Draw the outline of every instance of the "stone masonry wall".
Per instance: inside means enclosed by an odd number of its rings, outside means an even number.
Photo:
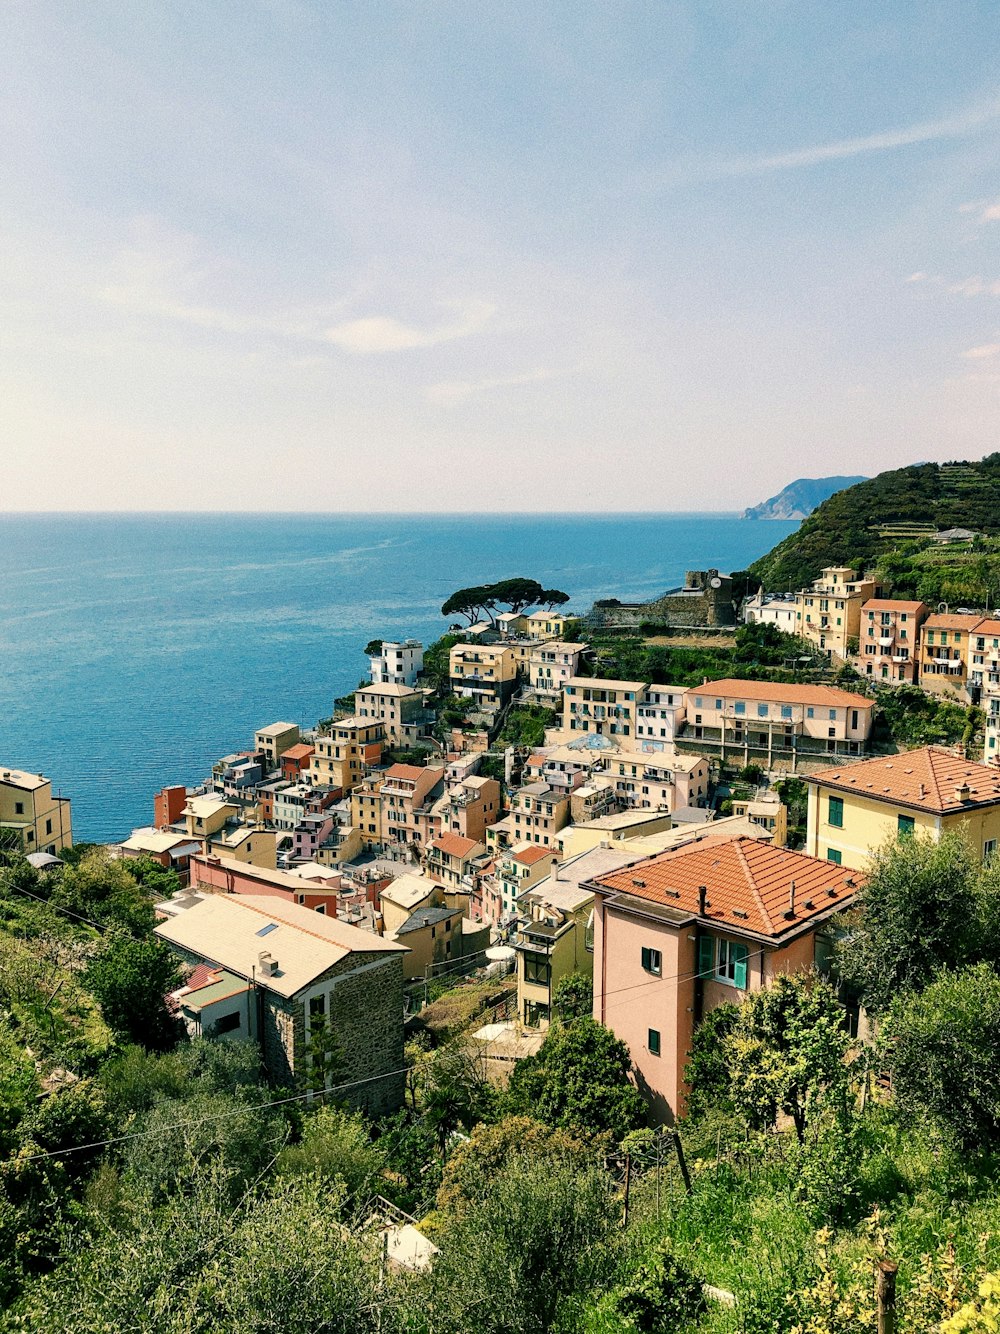
[[[583,622],[591,628],[635,628],[645,622],[686,628],[732,626],[736,624],[737,615],[732,595],[732,579],[728,576],[720,576],[716,569],[705,571],[687,571],[684,588],[669,591],[659,598],[643,603],[623,603],[613,600],[595,603]]]
[[[331,1028],[344,1053],[345,1067],[337,1082],[369,1081],[337,1097],[373,1116],[391,1113],[403,1104],[404,1076],[396,1073],[403,1067],[403,971],[401,954],[360,954],[351,956],[329,972],[322,981],[331,984],[326,988],[327,1012]]]

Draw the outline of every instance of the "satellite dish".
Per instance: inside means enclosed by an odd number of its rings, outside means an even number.
[[[717,576],[710,579],[710,586],[716,589],[722,587],[722,579]]]

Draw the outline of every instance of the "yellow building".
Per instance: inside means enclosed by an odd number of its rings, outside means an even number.
[[[646,683],[573,676],[565,683],[562,727],[569,732],[586,732],[609,736],[635,737],[638,706],[645,698],[648,687]]]
[[[975,650],[973,644],[975,633],[984,619],[979,614],[935,613],[926,618],[921,628],[919,651],[919,684],[924,691],[939,696],[949,697],[965,703],[969,700],[969,688],[976,669],[974,664]]]
[[[593,941],[590,927],[594,899],[593,892],[584,890],[574,879],[559,880],[558,873],[520,896],[517,908],[528,917],[519,928],[513,944],[517,954],[518,1012],[525,1027],[547,1027],[552,1016],[552,996],[560,980],[574,972],[593,977]]]
[[[277,870],[277,845],[282,833],[260,826],[237,825],[233,827],[221,829],[204,840],[205,854],[214,854],[234,861],[268,870]]]
[[[962,833],[978,856],[987,856],[996,850],[1000,839],[1000,772],[994,767],[970,762],[941,747],[929,746],[918,750],[866,761],[808,777],[809,790],[806,852],[858,870],[864,867],[871,852],[890,838],[922,833],[937,840],[946,832]]]
[[[427,733],[434,718],[433,712],[426,707],[424,691],[405,684],[389,682],[385,683],[373,683],[358,689],[354,695],[356,716],[364,721],[378,721],[383,725],[386,741],[402,746],[413,746]]]
[[[52,781],[41,775],[13,769],[0,770],[0,829],[13,830],[19,839],[22,850],[26,853],[45,852],[55,855],[63,848],[73,846],[70,799],[52,795]]]
[[[561,638],[569,619],[561,613],[538,611],[525,616],[525,634],[530,638],[537,640],[548,640]]]
[[[354,788],[350,795],[351,807],[351,825],[358,830],[364,847],[369,848],[382,844],[385,840],[383,836],[383,812],[382,781],[378,779],[364,781]]]
[[[338,789],[345,794],[350,793],[362,780],[369,765],[377,763],[381,755],[384,730],[381,721],[354,716],[336,721],[331,727],[329,735],[317,738],[310,766],[314,785]]]
[[[283,753],[300,741],[300,730],[297,724],[285,722],[278,722],[256,732],[254,740],[255,749],[264,753],[268,770],[272,770],[277,767]]]
[[[829,655],[834,654],[846,660],[848,654],[848,641],[859,637],[862,605],[876,595],[878,587],[873,579],[858,579],[855,569],[848,567],[826,567],[810,588],[797,592],[795,632]]]
[[[542,781],[527,785],[513,794],[510,801],[514,841],[538,844],[546,848],[555,847],[558,833],[569,821],[570,811],[570,796],[568,791],[552,788]]]
[[[181,814],[185,821],[187,835],[204,840],[222,830],[227,823],[235,819],[241,810],[238,804],[213,795],[190,796]]]
[[[493,705],[505,702],[515,690],[518,673],[518,655],[512,645],[502,644],[461,643],[453,646],[449,656],[449,670],[452,689],[456,694],[473,698],[485,705]]]

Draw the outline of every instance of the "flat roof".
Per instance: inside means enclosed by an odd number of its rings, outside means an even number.
[[[34,790],[43,786],[50,781],[42,775],[14,769],[0,770],[0,783],[26,790]]]

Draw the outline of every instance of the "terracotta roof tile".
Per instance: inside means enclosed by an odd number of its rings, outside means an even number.
[[[452,833],[442,834],[430,843],[430,847],[442,851],[448,855],[464,859],[478,846],[477,841]]]
[[[656,855],[595,879],[595,885],[606,892],[618,892],[699,916],[699,887],[707,887],[705,920],[768,937],[778,937],[834,908],[841,909],[850,903],[863,877],[836,864],[746,837],[731,840],[707,841]],[[794,916],[788,917],[792,882],[795,886]]]
[[[688,688],[686,694],[691,695],[729,697],[751,700],[859,708],[873,708],[874,701],[864,696],[825,685],[801,685],[727,678]]]
[[[513,859],[525,865],[532,865],[545,858],[550,858],[556,855],[551,848],[540,846],[531,846],[513,854]]]
[[[951,613],[935,613],[928,617],[923,626],[924,630],[944,629],[963,630],[971,630],[977,627],[984,618],[978,613],[965,614]]]
[[[912,601],[876,598],[869,600],[862,605],[862,613],[869,611],[879,611],[917,613],[922,609],[926,609],[926,604],[920,601]]]
[[[384,777],[413,781],[419,781],[427,771],[425,767],[396,763],[391,766],[385,773]]]
[[[1000,769],[968,761],[943,747],[929,746],[917,750],[860,762],[807,777],[807,781],[826,787],[858,793],[872,799],[915,808],[936,814],[949,814],[978,805],[1000,803]],[[962,800],[956,792],[967,784],[969,791],[968,800]]]
[[[984,636],[1000,636],[1000,620],[992,619],[985,619],[975,626],[974,634]]]

